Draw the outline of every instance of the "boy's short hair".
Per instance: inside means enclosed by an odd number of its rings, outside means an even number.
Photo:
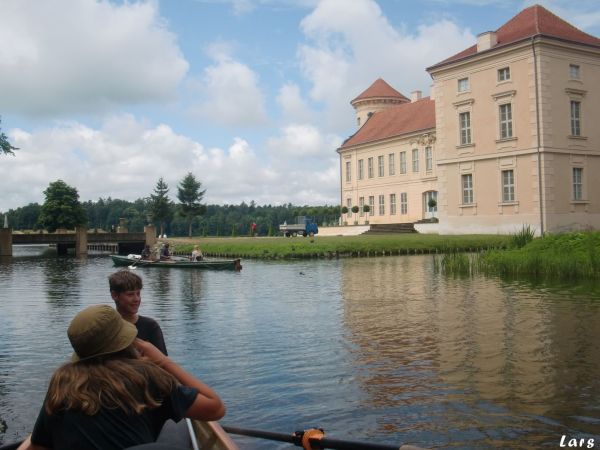
[[[129,291],[137,290],[141,290],[143,286],[142,278],[138,275],[126,269],[117,271],[109,276],[109,281],[110,291],[119,293]]]

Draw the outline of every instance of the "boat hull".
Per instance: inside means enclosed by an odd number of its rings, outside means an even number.
[[[118,255],[111,255],[111,257],[115,266],[142,267],[182,268],[191,269],[225,270],[240,270],[241,268],[240,259],[207,259],[200,261],[189,261],[184,259],[180,260],[166,261],[161,261],[141,260],[141,258]]]

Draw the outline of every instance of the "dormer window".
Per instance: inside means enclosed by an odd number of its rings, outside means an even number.
[[[498,82],[501,82],[510,80],[510,69],[509,67],[505,67],[498,70]]]
[[[580,66],[575,64],[570,64],[569,66],[569,70],[570,78],[573,79],[579,80],[580,78]]]
[[[458,79],[458,92],[465,92],[469,91],[470,87],[469,82],[469,78],[460,78],[462,79]]]

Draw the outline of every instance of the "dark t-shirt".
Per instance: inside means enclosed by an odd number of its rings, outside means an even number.
[[[68,411],[48,416],[43,405],[36,421],[31,438],[32,443],[57,450],[115,450],[155,441],[165,421],[171,419],[176,422],[180,421],[195,399],[198,392],[194,387],[178,386],[166,397],[158,408],[145,411],[139,415],[126,413],[119,409],[101,409],[95,416],[88,416],[78,411]]]
[[[135,325],[138,331],[138,337],[143,340],[151,343],[164,353],[166,355],[168,355],[162,331],[160,326],[154,319],[144,316],[138,315],[138,319]]]

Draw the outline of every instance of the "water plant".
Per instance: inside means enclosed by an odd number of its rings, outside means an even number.
[[[535,238],[535,228],[528,224],[524,224],[520,230],[515,233],[511,234],[511,246],[515,248],[521,248],[530,242]]]

